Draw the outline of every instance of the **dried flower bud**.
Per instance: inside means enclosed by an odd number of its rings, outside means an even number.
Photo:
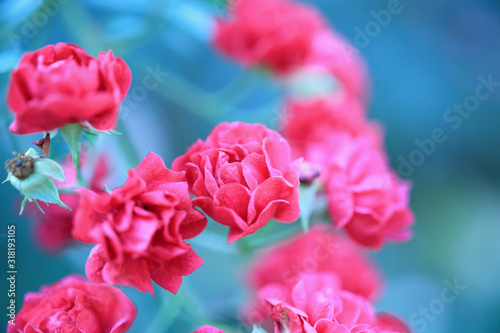
[[[5,163],[5,167],[7,171],[12,173],[15,177],[21,180],[25,179],[35,172],[34,162],[34,158],[28,155],[24,155],[23,153],[12,159],[7,160]]]
[[[41,158],[31,147],[26,153],[19,154],[16,158],[6,161],[6,167],[8,174],[7,178],[4,182],[8,181],[25,196],[24,200],[21,207],[21,214],[27,201],[35,201],[38,206],[37,199],[44,202],[56,204],[68,209],[71,209],[61,201],[59,197],[59,193],[54,181],[65,182],[64,172],[61,166],[54,161],[46,158]]]

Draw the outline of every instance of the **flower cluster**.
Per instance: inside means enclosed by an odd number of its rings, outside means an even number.
[[[314,9],[291,1],[264,1],[240,0],[232,2],[229,18],[220,19],[214,42],[216,48],[243,65],[265,67],[275,74],[286,89],[285,112],[281,116],[280,131],[292,147],[292,157],[305,159],[301,176],[305,187],[318,177],[319,186],[316,202],[326,198],[327,211],[336,229],[343,229],[351,241],[323,226],[314,225],[308,234],[264,253],[255,260],[250,272],[249,284],[255,292],[254,300],[244,311],[243,316],[250,324],[259,324],[269,329],[269,321],[274,322],[274,332],[409,332],[408,328],[396,318],[387,314],[376,315],[371,303],[381,290],[381,279],[378,272],[357,246],[379,249],[388,241],[407,241],[412,235],[410,228],[414,219],[409,203],[410,183],[401,179],[391,170],[383,142],[383,132],[380,125],[367,119],[366,110],[369,85],[365,67],[356,50],[341,36],[327,25]],[[263,22],[261,17],[280,18],[271,20],[269,24]],[[322,223],[325,215],[318,214]]]
[[[312,8],[288,0],[240,0],[232,3],[230,18],[220,20],[214,43],[218,49],[243,64],[265,66],[278,75],[289,91],[286,101],[281,130],[284,136],[290,143],[294,158],[302,157],[321,173],[321,180],[328,195],[329,210],[335,226],[345,229],[354,240],[365,246],[379,249],[387,240],[406,241],[411,235],[409,228],[413,222],[413,217],[408,205],[410,185],[405,181],[399,180],[390,167],[383,147],[381,130],[378,125],[367,120],[365,107],[368,90],[366,70],[356,51],[342,36],[330,29],[321,16]],[[262,17],[271,18],[265,21]]]
[[[216,48],[244,66],[267,68],[286,89],[285,113],[280,124],[281,134],[263,125],[234,122],[217,124],[206,139],[197,141],[168,168],[161,157],[151,152],[134,168],[130,169],[123,185],[110,190],[102,182],[108,173],[104,159],[99,159],[88,182],[81,174],[80,143],[83,131],[90,135],[114,131],[120,105],[130,87],[131,73],[126,63],[110,51],[95,58],[76,45],[61,43],[25,54],[12,74],[7,100],[15,118],[9,129],[16,135],[50,131],[37,143],[44,153],[39,157],[32,149],[7,162],[8,180],[25,195],[25,200],[39,200],[73,209],[67,212],[56,206],[50,206],[45,217],[38,220],[37,239],[52,250],[62,249],[72,237],[78,241],[94,244],[85,266],[88,281],[80,277],[70,276],[25,297],[16,325],[8,326],[8,332],[125,332],[131,325],[137,311],[131,301],[111,284],[127,286],[154,295],[154,283],[176,295],[184,277],[196,271],[204,262],[188,241],[203,233],[209,219],[228,227],[227,243],[238,241],[275,222],[292,223],[301,218],[303,227],[309,231],[256,256],[250,268],[246,283],[253,292],[252,301],[242,312],[246,322],[273,330],[277,333],[409,333],[408,327],[390,314],[376,313],[372,304],[382,289],[382,277],[364,252],[365,248],[380,248],[388,241],[407,241],[411,236],[412,213],[409,207],[410,183],[402,180],[390,169],[379,124],[367,120],[368,79],[363,63],[345,39],[332,30],[316,9],[288,0],[234,0],[228,17],[218,20],[214,43]],[[50,139],[59,131],[71,150],[73,168],[69,160],[61,167],[49,158]],[[223,333],[213,326],[201,326],[195,333]],[[298,194],[304,189],[314,189],[313,198],[308,202]],[[311,217],[323,198],[327,206]],[[264,332],[261,327],[255,326],[254,331]],[[66,191],[59,198],[58,189]]]

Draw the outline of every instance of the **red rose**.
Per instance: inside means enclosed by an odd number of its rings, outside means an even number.
[[[386,240],[405,241],[412,237],[410,227],[413,223],[414,218],[409,205],[409,194],[411,187],[409,183],[398,179],[396,174],[391,170],[384,151],[381,131],[376,124],[371,123],[366,120],[359,101],[333,97],[333,98],[302,102],[290,101],[282,127],[284,135],[290,142],[294,157],[302,157],[312,165],[312,170],[320,170],[320,178],[324,185],[328,195],[329,211],[335,225],[340,228],[345,228],[349,235],[360,244],[374,248],[380,248]]]
[[[202,265],[203,261],[183,240],[197,236],[206,226],[206,216],[193,208],[184,174],[167,169],[159,156],[151,153],[136,168],[129,171],[129,176],[123,187],[115,189],[110,193],[97,194],[85,189],[80,189],[81,197],[80,206],[75,217],[73,235],[77,240],[98,244],[92,251],[86,265],[86,273],[91,281],[128,285],[143,291],[153,292],[152,280],[162,287],[176,294],[182,282],[182,277],[190,274]]]
[[[313,225],[310,231],[282,244],[278,245],[256,257],[249,272],[250,282],[253,288],[257,290],[267,284],[279,283],[291,289],[303,274],[315,272],[328,272],[335,273],[339,278],[341,288],[369,299],[374,299],[380,291],[382,282],[379,273],[369,259],[354,243],[333,232],[332,228],[324,224]]]
[[[374,299],[379,293],[382,286],[381,278],[377,269],[364,254],[357,245],[333,232],[332,228],[324,224],[317,224],[306,234],[302,234],[261,254],[254,259],[249,272],[249,283],[253,290],[258,291],[257,297],[247,306],[242,314],[247,321],[252,324],[259,324],[265,322],[269,318],[268,305],[262,297],[261,293],[266,293],[270,286],[280,286],[272,289],[274,294],[273,298],[278,298],[288,294],[304,274],[318,273],[335,275],[330,286],[353,293],[368,299]]]
[[[173,169],[179,171],[185,170],[188,183],[191,191],[196,197],[193,202],[217,222],[230,227],[228,242],[232,242],[242,237],[255,232],[273,218],[279,221],[288,223],[297,220],[300,214],[298,189],[301,160],[292,161],[289,144],[282,136],[260,124],[254,125],[237,122],[233,123],[224,123],[217,125],[205,141],[199,140],[189,148],[186,154],[176,159],[173,164]]]
[[[358,137],[344,143],[344,149],[338,151],[333,154],[326,176],[329,207],[329,211],[335,225],[340,228],[345,228],[351,238],[360,244],[374,248],[380,248],[386,240],[399,241],[407,241],[412,235],[410,228],[414,221],[414,217],[409,205],[409,195],[411,186],[409,182],[398,179],[396,174],[389,167],[387,157],[381,150],[373,148],[372,144]]]
[[[268,305],[268,311],[275,324],[275,333],[291,332],[298,333],[408,333],[407,327],[394,317],[388,318],[386,314],[380,319],[375,315],[373,306],[364,297],[339,289],[337,275],[330,273],[311,273],[302,275],[292,289],[285,289],[279,284],[271,284],[264,287],[260,290],[259,295]]]
[[[287,101],[281,129],[284,137],[289,141],[292,148],[292,154],[294,158],[302,157],[321,171],[327,167],[332,155],[335,150],[343,149],[346,140],[351,140],[352,137],[361,136],[366,137],[367,140],[371,140],[374,146],[382,147],[382,136],[378,124],[366,120],[361,103],[355,99],[345,99],[333,97],[306,101],[291,100]]]
[[[330,29],[326,29],[322,31],[317,32],[313,40],[313,45],[311,54],[306,60],[304,66],[304,70],[323,70],[330,74],[338,82],[339,90],[336,94],[341,95],[347,98],[354,98],[364,102],[367,99],[369,91],[369,82],[366,67],[359,55],[357,50],[344,38]]]
[[[374,323],[375,319],[372,306],[366,299],[346,291],[339,290],[335,284],[336,278],[335,274],[321,273],[303,275],[293,288],[288,294],[284,294],[282,299],[267,297],[267,301],[272,307],[272,316],[279,328],[288,326],[292,332],[304,332],[335,333],[333,332],[352,333],[357,332],[357,328],[368,328]],[[267,292],[271,297],[276,293],[276,287],[269,286]],[[288,331],[279,329],[274,331],[278,333]]]
[[[133,303],[120,289],[104,284],[96,284],[90,283],[80,276],[71,275],[51,285],[42,287],[39,292],[32,292],[25,295],[22,308],[15,316],[15,325],[7,324],[7,333],[64,332],[99,333],[105,332],[114,333],[126,332],[131,326],[136,316],[136,309]]]
[[[52,130],[73,123],[83,123],[99,130],[106,130],[113,129],[116,125],[119,105],[125,96],[130,86],[131,80],[131,73],[129,68],[121,58],[114,58],[112,51],[100,53],[97,59],[89,55],[81,48],[75,45],[64,43],[59,43],[55,45],[48,45],[36,51],[26,53],[22,58],[17,69],[13,70],[7,98],[7,102],[16,117],[10,128],[11,132],[17,134],[26,134]]]
[[[236,0],[230,6],[232,18],[219,21],[214,41],[215,46],[223,53],[244,65],[251,66],[264,66],[279,74],[285,73],[303,64],[311,52],[312,42],[316,32],[323,29],[325,25],[321,16],[316,10],[305,5],[286,0]]]
[[[62,250],[71,243],[73,239],[72,235],[73,217],[79,203],[79,194],[61,194],[60,199],[72,209],[70,210],[66,209],[57,205],[50,205],[44,208],[44,213],[40,212],[37,208],[31,209],[33,215],[36,215],[36,223],[33,229],[33,235],[35,240],[42,249],[48,252],[57,252]]]

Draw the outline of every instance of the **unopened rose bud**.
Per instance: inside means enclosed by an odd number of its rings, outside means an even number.
[[[26,201],[34,201],[38,204],[37,200],[58,205],[65,208],[71,209],[61,201],[59,197],[59,193],[54,181],[65,182],[65,177],[62,168],[59,164],[52,160],[45,158],[40,158],[33,149],[29,149],[26,153],[19,154],[16,158],[7,161],[5,165],[8,172],[7,179],[3,182],[10,181],[13,187],[19,190],[25,197],[22,204],[20,214],[23,212]]]

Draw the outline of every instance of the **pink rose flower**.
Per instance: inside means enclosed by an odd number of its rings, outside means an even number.
[[[414,217],[409,205],[409,195],[411,186],[409,182],[398,179],[396,175],[389,167],[386,156],[379,149],[374,149],[370,143],[358,138],[345,145],[343,150],[337,155],[332,157],[327,176],[327,187],[329,211],[335,225],[340,228],[345,228],[351,238],[360,244],[374,248],[380,248],[386,240],[397,241],[407,241],[412,235],[410,228],[414,221]]]
[[[114,333],[120,333],[125,332],[131,327],[136,315],[136,308],[130,299],[119,289],[105,284],[96,284],[88,282],[82,277],[75,275],[71,275],[49,286],[42,286],[39,292],[30,292],[25,295],[22,307],[15,317],[15,325],[7,324],[7,333],[64,332],[99,333],[105,332]]]
[[[219,20],[214,40],[215,47],[229,57],[246,66],[263,66],[278,74],[283,74],[303,64],[305,60],[309,57],[313,47],[313,40],[317,31],[326,27],[321,16],[315,9],[297,2],[286,0],[235,0],[230,5],[231,18]]]
[[[298,190],[301,160],[292,161],[289,144],[282,136],[260,124],[252,125],[238,122],[218,124],[205,141],[199,140],[189,148],[186,154],[173,161],[173,169],[177,171],[185,171],[190,190],[196,197],[193,201],[195,205],[203,209],[205,213],[219,223],[230,227],[228,242],[232,242],[240,238],[255,232],[266,224],[273,218],[278,221],[287,223],[296,221],[300,215]]]
[[[367,121],[361,103],[355,99],[345,99],[334,97],[306,101],[288,100],[285,105],[285,112],[281,126],[281,134],[289,141],[292,148],[292,157],[297,158],[302,157],[308,162],[314,165],[321,170],[328,166],[333,150],[341,149],[346,140],[359,136],[363,136],[372,141],[373,145],[377,147],[382,147],[382,132],[377,123]]]
[[[73,240],[72,231],[74,215],[78,207],[80,198],[78,194],[61,194],[60,199],[72,209],[70,210],[66,209],[57,205],[49,205],[43,208],[45,213],[40,212],[37,208],[31,208],[30,213],[35,217],[36,221],[33,230],[33,236],[37,244],[45,251],[51,253],[59,252],[68,246]]]
[[[354,98],[363,102],[367,99],[369,92],[369,88],[367,70],[363,61],[359,55],[359,51],[349,42],[343,37],[331,29],[325,29],[316,33],[313,42],[313,46],[311,54],[306,60],[304,67],[318,70],[321,69],[325,70],[333,76],[339,84],[340,94],[347,98]]]
[[[148,291],[153,294],[152,279],[163,288],[175,294],[182,283],[182,277],[190,274],[202,265],[203,261],[183,240],[197,236],[206,227],[206,217],[194,208],[188,192],[188,187],[183,173],[168,170],[159,156],[151,153],[135,168],[129,171],[129,177],[123,186],[108,193],[97,194],[85,189],[80,189],[81,197],[80,206],[75,217],[73,236],[80,241],[98,244],[92,251],[86,265],[86,273],[91,281],[125,285],[134,287],[143,292]]]
[[[407,333],[408,331],[404,325],[400,327],[405,330],[389,331],[384,328],[393,327],[385,324],[384,319],[379,321],[374,312],[373,306],[364,298],[358,295],[339,289],[338,278],[335,274],[327,273],[314,273],[303,275],[291,290],[284,288],[281,284],[268,285],[262,288],[259,296],[268,303],[275,326],[275,333],[289,332],[300,333],[382,333]],[[386,327],[378,327],[379,323]],[[391,321],[391,326],[395,322]]]
[[[71,123],[87,123],[99,130],[109,130],[115,127],[117,120],[119,105],[124,98],[130,86],[131,80],[131,72],[126,63],[120,58],[115,58],[112,52],[101,52],[97,58],[90,56],[81,48],[73,44],[59,43],[55,45],[48,45],[36,51],[26,53],[22,58],[17,68],[13,70],[7,98],[7,102],[16,117],[10,128],[11,132],[17,134],[27,134],[45,131],[50,131]]]
[[[380,275],[375,266],[357,245],[336,233],[327,224],[318,224],[313,226],[309,232],[296,237],[281,244],[274,245],[272,249],[265,251],[254,259],[249,272],[249,281],[252,287],[256,290],[270,283],[279,283],[291,288],[295,285],[302,275],[306,273],[323,272],[335,273],[339,278],[341,288],[369,299],[374,299],[379,294],[382,284]]]
[[[377,125],[367,121],[358,101],[352,100],[346,105],[346,100],[333,98],[304,102],[290,101],[282,131],[291,144],[294,157],[303,157],[310,165],[312,169],[319,170],[321,180],[325,187],[328,197],[329,211],[335,225],[339,228],[345,228],[349,235],[360,244],[374,248],[380,248],[386,240],[405,241],[411,237],[410,227],[414,220],[409,204],[409,194],[411,187],[409,183],[398,179],[397,175],[391,170],[384,151],[381,131]]]
[[[281,291],[272,297],[281,299],[291,291],[303,275],[317,273],[333,275],[330,285],[339,290],[345,290],[368,299],[376,299],[382,287],[381,277],[375,266],[356,244],[334,232],[327,224],[317,224],[312,227],[310,231],[284,243],[275,245],[270,249],[263,252],[254,259],[248,274],[248,282],[252,289],[258,292],[257,297],[243,310],[242,314],[246,321],[252,324],[258,324],[265,323],[269,314],[266,304],[262,302],[263,297],[258,295],[262,294],[269,286],[280,286],[273,291]]]

